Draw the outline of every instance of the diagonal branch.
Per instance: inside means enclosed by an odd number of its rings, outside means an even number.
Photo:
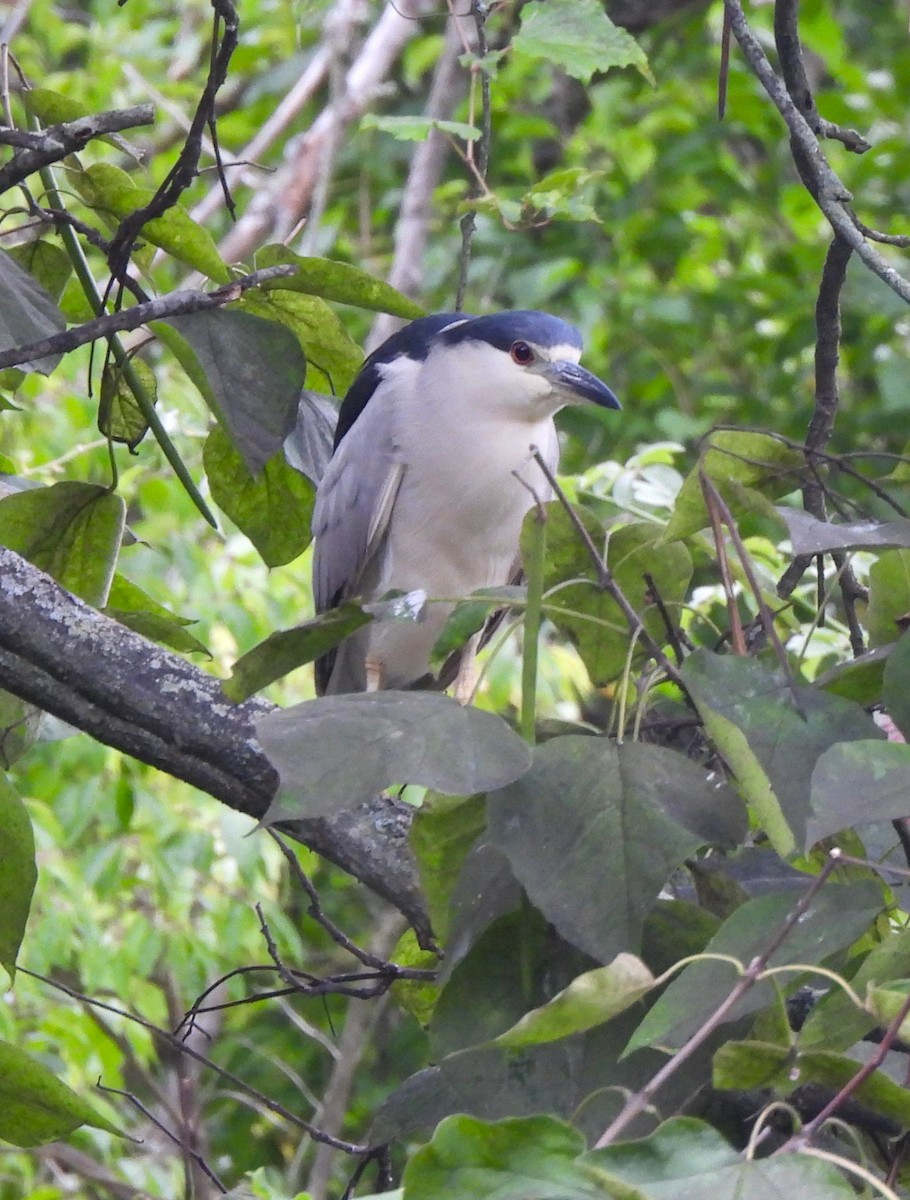
[[[60,587],[55,581],[12,551],[0,546],[0,686],[26,702],[55,715],[98,740],[205,791],[233,809],[261,819],[277,787],[277,775],[255,740],[254,721],[273,707],[256,697],[236,707],[225,699],[218,679],[113,621]],[[423,941],[430,939],[429,925],[406,840],[412,811],[402,803],[379,795],[364,806],[327,818],[299,820],[283,824],[283,830],[361,880],[408,916]]]
[[[136,329],[149,322],[223,306],[238,299],[243,291],[278,278],[294,274],[295,267],[287,265],[278,265],[255,272],[208,292],[176,292],[112,313],[105,313],[82,324],[27,345],[14,347],[0,353],[0,370],[49,356],[66,353],[103,337],[109,337],[116,333]]]
[[[845,185],[829,164],[810,125],[788,92],[785,82],[774,70],[759,40],[748,24],[740,0],[724,0],[726,13],[733,33],[753,71],[785,121],[798,153],[795,157],[805,183],[820,209],[835,231],[850,246],[869,269],[906,302],[910,305],[910,281],[886,261],[876,248],[868,242],[847,205],[852,198]]]
[[[20,146],[9,162],[0,169],[0,194],[10,189],[41,168],[61,160],[70,154],[82,150],[92,139],[125,129],[153,123],[155,111],[150,103],[121,110],[114,110],[87,116],[48,127],[37,133],[28,133],[6,127],[0,127],[0,143]]]

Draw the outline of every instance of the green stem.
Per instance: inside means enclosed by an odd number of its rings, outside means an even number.
[[[546,543],[546,514],[538,507],[527,525],[527,553],[525,557],[525,567],[527,578],[527,597],[524,618],[521,713],[520,730],[522,735],[529,744],[534,745],[536,738],[536,708],[538,669],[539,637],[541,625],[544,583],[544,563]]]
[[[108,340],[114,359],[133,395],[143,417],[156,439],[165,457],[200,513],[213,528],[218,528],[216,519],[199,491],[179,453],[162,425],[154,404],[133,366],[119,337],[112,335]],[[61,236],[77,277],[88,300],[97,315],[101,315],[105,308],[81,245],[75,232],[68,224],[63,223],[60,228]],[[59,209],[64,207],[52,169],[46,166],[39,172],[42,183],[52,206]]]

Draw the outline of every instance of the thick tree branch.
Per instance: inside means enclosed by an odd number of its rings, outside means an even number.
[[[30,704],[51,713],[102,742],[200,788],[237,811],[261,818],[274,794],[278,777],[255,740],[254,721],[273,707],[256,697],[236,707],[224,699],[219,680],[109,619],[60,587],[54,580],[8,549],[0,547],[0,686]],[[431,935],[407,841],[411,809],[380,795],[367,804],[329,819],[308,819],[285,823],[280,828],[363,881],[406,915],[425,942]]]
[[[149,322],[223,306],[238,299],[244,290],[294,273],[295,267],[287,265],[276,265],[237,279],[210,292],[176,292],[112,313],[106,313],[82,324],[27,345],[0,351],[0,370],[53,355],[66,353],[102,337],[109,337],[115,333],[136,329]]]

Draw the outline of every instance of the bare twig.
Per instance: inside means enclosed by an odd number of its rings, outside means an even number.
[[[212,0],[214,10],[210,69],[197,108],[177,160],[149,203],[136,210],[122,221],[112,241],[107,264],[114,280],[126,276],[130,254],[143,227],[149,220],[159,217],[176,204],[180,196],[195,179],[202,146],[204,130],[208,127],[211,134],[214,129],[215,98],[227,75],[227,69],[237,43],[238,33],[237,13],[230,0]],[[225,192],[225,203],[232,209],[229,195]]]
[[[491,96],[490,73],[485,61],[488,50],[485,25],[487,12],[485,0],[471,0],[471,13],[476,31],[477,59],[472,66],[473,79],[480,78],[481,102],[481,135],[476,144],[470,143],[467,148],[468,164],[472,169],[469,199],[478,199],[486,190],[486,181],[492,137]],[[459,269],[455,303],[455,310],[461,310],[466,292],[472,245],[476,224],[476,210],[472,208],[465,213],[460,222],[462,242],[459,258]]]
[[[47,356],[65,353],[103,337],[108,337],[115,333],[138,328],[148,322],[224,306],[239,298],[243,291],[274,279],[294,274],[294,266],[280,265],[258,271],[208,292],[177,292],[112,313],[107,313],[83,324],[50,336],[37,342],[0,352],[0,370]]]
[[[17,145],[21,147],[0,170],[0,193],[4,192],[40,169],[83,149],[94,138],[137,126],[151,124],[154,119],[154,109],[149,103],[126,109],[107,111],[48,127],[39,132],[25,133],[6,127],[0,128],[0,144]]]
[[[562,506],[590,556],[597,575],[597,584],[616,602],[623,614],[633,635],[639,636],[650,656],[654,659],[667,675],[681,690],[684,696],[688,697],[687,689],[679,671],[646,629],[641,618],[617,584],[609,568],[565,494],[537,447],[532,447],[532,455],[542,470],[555,496]]]
[[[154,1034],[154,1036],[180,1055],[185,1055],[212,1071],[271,1112],[306,1132],[317,1141],[324,1141],[350,1154],[361,1154],[366,1151],[366,1147],[329,1136],[250,1085],[240,1077],[224,1068],[196,1050],[174,1035],[137,1014],[87,995],[57,980],[19,966],[20,972],[45,984],[84,1004],[96,1006],[103,1010],[131,1021]]]

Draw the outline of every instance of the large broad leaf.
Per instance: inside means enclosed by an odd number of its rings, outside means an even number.
[[[230,679],[223,683],[223,691],[228,698],[235,702],[240,702],[300,666],[311,662],[336,646],[350,634],[370,621],[371,617],[354,603],[345,603],[291,629],[276,631],[235,662]]]
[[[769,967],[788,963],[817,965],[845,948],[860,937],[884,905],[882,887],[876,882],[863,881],[849,884],[828,883],[815,896],[783,942],[770,956]],[[679,1049],[715,1010],[730,992],[738,977],[731,963],[705,960],[686,967],[655,1003],[630,1041],[627,1053],[644,1046],[658,1046],[672,1050]],[[728,918],[706,947],[706,953],[731,956],[744,967],[767,949],[799,900],[793,894],[777,893],[747,902]],[[770,980],[754,984],[724,1017],[726,1022],[745,1017],[771,1004],[778,993]],[[787,981],[777,977],[777,986],[786,986]]]
[[[162,216],[147,221],[142,228],[141,237],[170,254],[179,261],[222,284],[230,282],[230,271],[221,258],[211,234],[192,219],[180,204],[171,206]],[[89,206],[118,222],[149,203],[155,194],[152,189],[140,188],[126,171],[109,163],[96,163],[83,172],[71,171],[68,179]]]
[[[746,1160],[711,1126],[691,1118],[677,1117],[665,1122],[648,1137],[590,1152],[580,1159],[583,1165],[608,1171],[627,1187],[640,1187],[649,1200],[767,1200],[839,1200],[855,1195],[849,1183],[833,1165],[800,1154],[780,1154],[770,1159]],[[610,1195],[627,1196],[618,1189]]]
[[[910,550],[892,550],[882,553],[870,570],[870,589],[866,620],[872,646],[882,646],[896,641],[905,627],[910,613]]]
[[[775,516],[770,502],[798,488],[805,460],[801,453],[767,434],[729,430],[712,433],[705,444],[698,464],[686,478],[676,500],[674,511],[664,535],[667,541],[685,537],[707,527],[710,523],[700,479],[701,471],[708,475],[736,518],[752,511],[768,516]]]
[[[0,544],[18,553],[52,576],[63,586],[89,603],[100,606],[105,603],[120,548],[126,509],[121,498],[98,485],[66,480],[47,488],[36,488],[12,494],[0,500]]]
[[[65,328],[66,320],[52,298],[34,278],[6,253],[0,251],[0,352],[35,342],[57,333]],[[58,354],[19,364],[19,370],[34,371],[47,375],[54,370],[62,355]]]
[[[806,847],[838,831],[871,822],[896,819],[910,815],[910,745],[877,740],[872,741],[840,742],[823,753],[816,762],[811,779],[811,812],[806,831]]]
[[[546,589],[557,589],[546,599],[546,615],[572,637],[595,686],[603,686],[617,677],[627,664],[632,634],[620,607],[597,583],[595,570],[587,550],[561,505],[548,505]],[[665,628],[645,575],[650,577],[664,604],[672,612],[684,599],[692,571],[692,560],[687,548],[681,544],[659,545],[659,529],[650,523],[636,522],[610,531],[606,562],[621,590],[642,618],[649,633],[659,642],[665,637]],[[606,534],[591,515],[581,514],[595,543],[602,549]],[[578,578],[591,582],[557,586]],[[527,525],[522,540],[524,550],[530,532]]]
[[[12,980],[15,975],[15,963],[26,924],[37,875],[34,839],[30,819],[24,804],[4,776],[0,776],[0,962]]]
[[[266,286],[302,292],[336,302],[344,303],[409,319],[415,319],[424,315],[424,309],[390,285],[349,264],[324,259],[299,256],[283,245],[269,245],[256,253],[256,268],[290,263],[298,269],[295,276],[278,280]]]
[[[566,939],[606,964],[619,952],[637,949],[642,922],[674,868],[705,843],[736,842],[746,830],[743,810],[732,791],[686,757],[664,747],[634,743],[619,746],[604,739],[567,735],[536,748],[533,767],[523,777],[488,798],[488,841],[509,859],[514,872],[533,903]]]
[[[797,1197],[801,1200],[848,1200],[854,1193],[846,1179],[831,1165],[805,1155],[787,1154],[764,1160],[746,1161],[714,1128],[691,1118],[673,1118],[648,1137],[585,1153],[583,1140],[576,1130],[552,1117],[533,1116],[486,1123],[467,1116],[453,1116],[440,1123],[431,1141],[413,1156],[404,1173],[406,1200],[584,1200],[705,1200],[767,1200],[771,1197]]]
[[[870,718],[857,704],[807,687],[789,687],[779,674],[757,661],[732,655],[718,655],[702,650],[688,657],[682,675],[713,742],[735,774],[739,789],[759,825],[765,830],[779,854],[786,856],[806,840],[812,773],[819,756],[835,743],[885,737]]]
[[[311,384],[337,395],[344,395],[363,364],[363,352],[351,338],[336,313],[319,297],[291,291],[285,287],[256,293],[248,292],[236,306],[236,310],[250,313],[283,325],[298,338],[310,368],[309,377]],[[321,377],[312,377],[313,370],[318,371]]]
[[[515,53],[545,59],[561,67],[569,74],[587,84],[596,72],[605,72],[612,67],[635,66],[653,82],[644,51],[626,30],[617,26],[605,15],[602,5],[595,0],[549,0],[545,3],[528,4],[522,9],[521,28],[513,39],[512,48]]]
[[[221,427],[214,426],[204,446],[203,461],[214,500],[252,542],[267,565],[273,567],[293,561],[306,549],[311,540],[311,519],[315,493],[313,483],[289,464],[282,449],[277,450],[255,473],[248,468],[246,457],[241,454]]]
[[[385,787],[405,783],[420,784],[455,796],[496,788],[519,777],[529,766],[530,753],[526,745],[502,719],[439,694],[388,691],[324,697],[267,715],[257,723],[258,740],[281,776],[281,791],[264,816],[267,822],[324,814],[357,806]]]
[[[306,375],[306,361],[296,336],[282,325],[244,311],[213,310],[170,319],[163,327],[172,326],[179,333],[179,339],[164,335],[159,321],[155,325],[229,433],[250,474],[256,475],[281,449],[296,420],[299,395]]]
[[[902,519],[885,522],[864,521],[837,525],[820,520],[803,511],[781,506],[779,511],[786,521],[795,555],[807,555],[864,548],[877,549],[896,547],[910,548],[910,520]]]
[[[9,1043],[0,1041],[0,1139],[21,1147],[34,1146],[65,1137],[83,1124],[114,1133],[121,1132],[37,1060]]]

